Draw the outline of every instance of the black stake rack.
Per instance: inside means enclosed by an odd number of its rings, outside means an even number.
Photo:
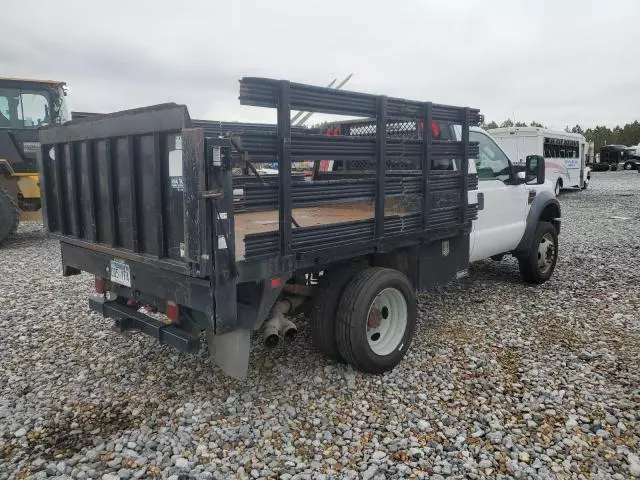
[[[482,119],[478,110],[305,85],[282,80],[248,77],[240,81],[240,104],[277,109],[278,123],[275,131],[246,131],[234,137],[234,142],[252,163],[276,162],[279,170],[278,178],[260,182],[248,182],[235,192],[234,205],[235,212],[279,209],[279,231],[251,234],[245,237],[245,262],[278,256],[304,262],[310,259],[318,263],[345,250],[364,254],[395,249],[398,242],[418,242],[444,238],[469,231],[477,212],[476,206],[467,203],[467,190],[477,188],[477,176],[468,174],[468,159],[478,154],[477,144],[469,144],[469,127]],[[375,216],[371,219],[310,227],[292,228],[292,209],[352,200],[371,200],[375,206]],[[338,128],[339,135],[328,135],[321,131],[292,129],[289,121],[292,110],[365,117],[362,121],[351,122],[351,128]],[[293,162],[328,159],[361,167],[357,171],[325,172],[309,181],[291,179],[291,171]],[[404,216],[385,216],[385,202],[389,197],[406,198],[417,197],[417,211]],[[433,122],[445,125],[458,124],[462,129],[462,140],[435,140],[430,128],[421,128]],[[431,167],[440,160],[456,162],[453,170],[438,170]]]

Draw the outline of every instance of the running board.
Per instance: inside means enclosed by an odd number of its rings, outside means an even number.
[[[89,304],[90,309],[102,314],[103,316],[115,319],[116,326],[121,333],[132,330],[139,331],[155,338],[159,343],[171,346],[182,352],[189,353],[195,353],[199,350],[200,340],[175,325],[167,324],[139,312],[131,308],[113,301],[107,301],[106,299],[98,297],[89,297]]]

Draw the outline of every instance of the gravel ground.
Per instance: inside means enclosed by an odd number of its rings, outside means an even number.
[[[87,310],[93,280],[87,275],[62,278],[58,243],[45,237],[39,225],[22,225],[16,237],[0,254],[0,478],[214,478],[464,478],[627,478],[640,475],[639,445],[640,433],[640,175],[634,172],[596,173],[589,190],[561,196],[564,216],[559,263],[554,278],[540,288],[520,284],[514,260],[475,265],[470,276],[438,292],[419,296],[420,325],[412,349],[399,367],[384,376],[369,376],[329,362],[311,349],[308,330],[301,321],[302,332],[295,344],[267,352],[256,340],[247,382],[233,381],[210,367],[204,350],[193,356],[178,353],[141,335],[126,338],[112,332],[110,322]]]

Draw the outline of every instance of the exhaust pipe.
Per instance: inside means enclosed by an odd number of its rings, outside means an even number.
[[[297,327],[291,320],[287,319],[284,315],[292,312],[306,300],[301,297],[288,297],[277,302],[272,309],[272,316],[265,323],[263,334],[264,345],[268,348],[275,348],[279,343],[281,338],[287,341],[293,341],[297,333]]]
[[[280,316],[276,316],[268,320],[265,324],[263,335],[263,340],[265,347],[272,349],[276,347],[279,343],[280,339],[280,333],[279,329],[280,325]]]
[[[294,340],[297,334],[297,328],[295,324],[290,320],[283,317],[280,323],[280,334],[286,342],[290,342]]]

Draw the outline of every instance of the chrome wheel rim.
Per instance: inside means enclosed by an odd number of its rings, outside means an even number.
[[[547,233],[542,237],[538,246],[537,257],[538,267],[541,274],[547,274],[552,267],[554,262],[556,250],[553,234]]]

